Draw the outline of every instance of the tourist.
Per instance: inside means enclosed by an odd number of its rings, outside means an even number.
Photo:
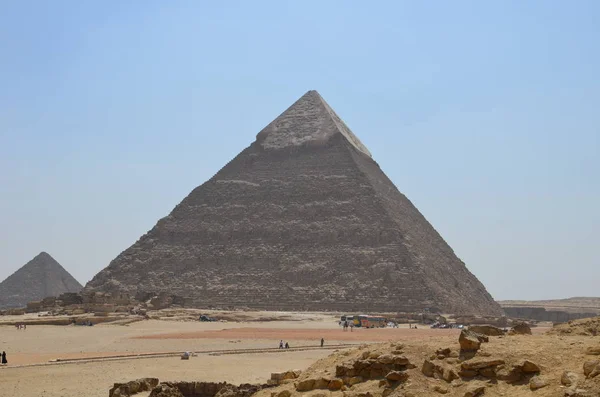
[[[283,340],[280,340],[279,349],[283,349],[284,347],[284,345]]]
[[[285,349],[289,349],[289,344],[287,341],[285,344]]]
[[[320,344],[321,347],[325,346],[324,345],[324,340],[322,337]]]
[[[7,365],[6,353],[7,352],[3,351],[1,357],[1,364],[3,365]]]

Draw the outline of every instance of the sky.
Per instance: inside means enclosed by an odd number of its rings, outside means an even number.
[[[407,195],[496,299],[543,299],[600,295],[600,10],[600,1],[585,1],[420,2],[410,1],[234,1],[224,2],[127,0],[123,2],[0,0],[0,281],[7,277],[41,251],[48,252],[84,284],[174,208],[192,189],[206,181],[255,139],[257,133],[308,90],[316,89],[353,130],[400,191]]]

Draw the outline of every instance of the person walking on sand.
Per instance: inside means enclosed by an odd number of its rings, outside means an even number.
[[[289,349],[289,344],[287,341],[285,344],[285,349]]]
[[[322,337],[320,344],[321,347],[325,346],[324,345],[324,340]]]
[[[6,353],[7,352],[3,351],[1,357],[1,364],[3,365],[7,365]]]
[[[284,348],[284,345],[283,340],[280,340],[279,348],[282,349]]]

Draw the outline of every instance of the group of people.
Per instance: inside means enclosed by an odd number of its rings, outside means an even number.
[[[289,347],[290,347],[288,342],[285,342],[285,345],[283,340],[280,340],[279,349],[289,349]]]
[[[342,322],[340,322],[340,324],[343,328],[343,331],[347,331],[349,327],[350,328],[350,332],[354,331],[353,330],[354,324],[353,322],[349,322],[346,320]]]
[[[290,347],[288,342],[284,342],[283,340],[280,340],[279,347],[279,349],[289,349]],[[323,347],[325,342],[324,338],[321,338],[320,345],[322,347]]]
[[[16,329],[19,330],[26,330],[26,324],[15,324]]]

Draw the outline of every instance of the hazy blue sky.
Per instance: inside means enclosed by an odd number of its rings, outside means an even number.
[[[317,89],[366,145],[387,175],[417,206],[496,299],[526,299],[600,295],[600,1],[588,1],[408,2],[298,1],[0,1],[0,281],[43,250],[49,252],[83,284],[152,227],[195,187],[204,182],[255,139],[255,134],[309,89]]]

